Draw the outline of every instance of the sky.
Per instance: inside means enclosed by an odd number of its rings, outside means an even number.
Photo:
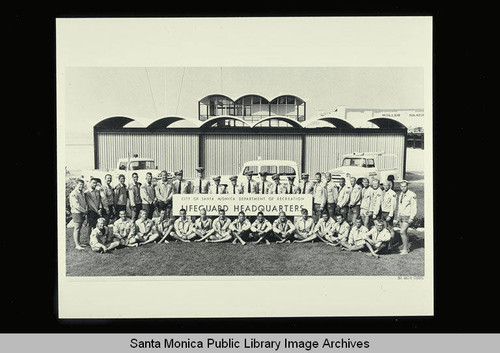
[[[223,94],[235,99],[247,94],[258,94],[270,100],[278,95],[291,94],[306,100],[306,118],[311,119],[323,112],[333,111],[339,104],[351,108],[382,109],[424,109],[424,73],[422,68],[414,67],[221,67],[67,67],[65,71],[65,123],[66,145],[93,144],[92,126],[103,119],[115,116],[151,119],[173,115],[197,119],[198,109],[197,100],[211,94]]]

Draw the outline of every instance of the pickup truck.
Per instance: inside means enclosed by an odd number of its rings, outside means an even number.
[[[382,182],[386,180],[390,177],[395,181],[400,181],[401,179],[396,166],[396,154],[386,154],[383,152],[355,152],[355,153],[343,155],[340,167],[329,170],[332,175],[332,180],[338,184],[341,178],[345,178],[347,183],[347,177],[366,178],[370,179],[377,178]]]
[[[153,180],[160,178],[158,167],[155,163],[154,159],[148,158],[141,158],[136,155],[132,157],[119,159],[117,163],[116,169],[107,169],[81,170],[81,177],[86,183],[92,178],[98,178],[101,184],[105,182],[105,174],[111,174],[113,179],[113,185],[118,184],[118,176],[121,174],[125,175],[126,181],[126,185],[132,181],[132,174],[136,171],[140,182],[144,182],[146,173],[151,172],[153,176]]]
[[[246,180],[245,172],[252,171],[253,179],[257,181],[261,180],[259,173],[264,171],[269,174],[267,178],[268,181],[272,181],[271,176],[277,173],[280,175],[280,183],[284,184],[288,184],[288,176],[294,176],[296,179],[295,183],[298,185],[300,177],[298,164],[294,161],[288,160],[265,160],[259,159],[250,161],[244,163],[238,175],[238,184]],[[221,178],[221,184],[225,184],[230,185],[231,183],[229,179],[230,175],[223,175]]]

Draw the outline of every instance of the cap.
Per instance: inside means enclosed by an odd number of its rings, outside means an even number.
[[[304,178],[308,178],[309,176],[309,174],[307,173],[302,173],[301,177]]]
[[[206,169],[203,167],[197,167],[196,170],[198,172],[202,172]]]
[[[253,173],[253,171],[249,170],[248,170],[243,174],[248,175],[252,175]]]
[[[183,174],[183,170],[181,169],[176,171],[175,170],[175,175],[179,175]]]
[[[270,174],[269,173],[265,171],[258,173],[262,176],[266,176]]]
[[[272,174],[272,179],[275,180],[276,180],[280,179],[280,175],[278,174],[274,174],[273,176]]]
[[[236,179],[239,177],[236,176],[232,176],[228,179],[232,181],[238,180]]]
[[[215,180],[219,180],[220,182],[221,176],[215,176],[212,178],[215,182]]]

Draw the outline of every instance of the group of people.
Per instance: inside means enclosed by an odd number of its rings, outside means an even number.
[[[395,219],[400,223],[402,245],[401,254],[407,254],[409,250],[407,231],[417,212],[416,194],[408,189],[408,181],[401,181],[399,197],[394,190],[392,180],[386,180],[381,183],[378,179],[356,178],[341,179],[338,186],[333,180],[330,173],[316,173],[313,181],[306,172],[302,174],[302,182],[296,185],[294,176],[289,176],[287,184],[282,184],[280,175],[274,174],[269,182],[267,172],[260,172],[260,181],[253,180],[254,173],[250,171],[245,174],[245,180],[238,182],[238,176],[230,177],[231,185],[220,184],[221,176],[214,176],[211,181],[204,177],[204,167],[198,167],[198,178],[189,181],[183,178],[183,170],[176,171],[173,181],[165,170],[161,172],[161,179],[154,184],[151,173],[146,174],[146,183],[139,183],[137,173],[132,173],[132,183],[125,185],[125,175],[119,175],[117,186],[112,186],[112,175],[106,175],[103,185],[98,186],[100,180],[94,178],[90,180],[88,189],[84,191],[84,181],[79,179],[69,197],[74,229],[73,236],[76,249],[83,249],[86,245],[81,243],[80,236],[83,223],[87,220],[90,240],[89,244],[94,251],[106,252],[119,246],[135,246],[151,243],[167,243],[171,240],[187,242],[193,241],[246,243],[250,241],[269,244],[274,239],[276,243],[293,242],[299,243],[318,240],[348,251],[368,249],[370,255],[378,257],[380,251],[390,248],[394,235],[393,223]],[[171,214],[173,194],[201,194],[312,194],[314,212],[310,216],[305,208],[293,223],[284,212],[267,220],[261,211],[252,223],[242,211],[235,220],[230,220],[223,209],[219,209],[219,216],[212,220],[203,208],[194,223],[183,208],[175,221]],[[127,213],[127,205],[130,210],[130,219]]]

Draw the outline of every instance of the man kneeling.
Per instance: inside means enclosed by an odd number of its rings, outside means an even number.
[[[231,223],[230,219],[226,217],[224,209],[219,209],[219,217],[214,220],[212,227],[214,231],[205,241],[214,243],[225,242],[232,238],[229,227]]]
[[[379,221],[375,221],[375,225],[366,235],[365,242],[366,240],[366,246],[370,252],[370,253],[366,255],[377,257],[379,257],[379,251],[386,250],[391,239],[391,234],[389,230],[385,228],[383,223]]]
[[[354,225],[351,229],[349,233],[348,241],[341,243],[342,250],[352,251],[356,251],[361,250],[365,247],[365,243],[366,234],[368,233],[368,229],[362,225],[362,220],[359,215],[354,221]]]
[[[259,244],[263,240],[265,240],[266,244],[270,245],[270,241],[266,238],[271,234],[273,227],[268,220],[264,218],[263,212],[258,212],[257,218],[253,223],[250,229],[252,238],[258,238],[253,244]]]
[[[147,213],[145,209],[141,209],[139,213],[139,219],[135,220],[136,232],[135,238],[139,245],[144,245],[152,242],[159,238],[159,235],[154,224],[152,220],[147,218]]]
[[[250,221],[246,217],[244,212],[240,211],[237,218],[231,223],[229,227],[230,231],[234,238],[233,243],[234,245],[238,241],[243,245],[247,244],[242,238],[248,238],[250,231],[251,225]]]
[[[109,231],[108,227],[104,225],[105,223],[105,219],[100,217],[97,221],[96,226],[91,232],[89,244],[90,244],[92,250],[96,252],[104,253],[117,247],[120,245],[120,241],[112,235]]]

